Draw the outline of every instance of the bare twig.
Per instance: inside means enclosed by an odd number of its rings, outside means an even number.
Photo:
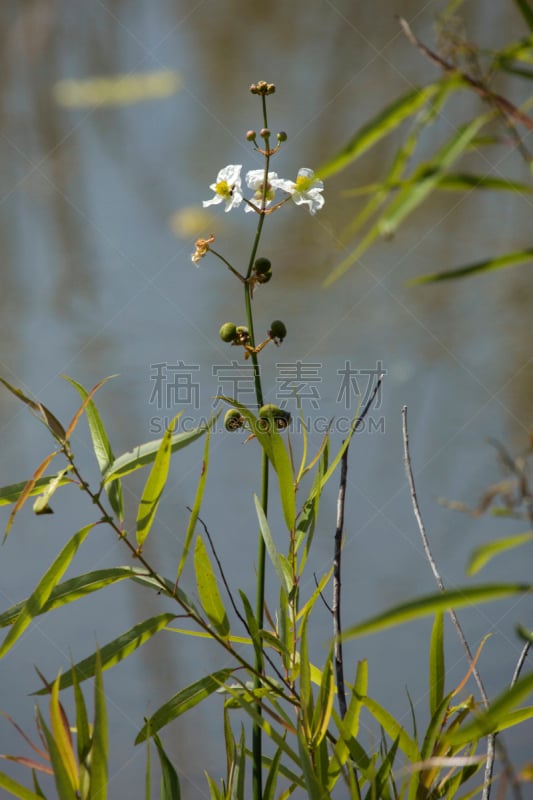
[[[445,586],[432,554],[419,506],[416,491],[410,457],[407,421],[407,406],[403,406],[402,411],[402,422],[404,453],[404,464],[409,485],[413,509],[419,530],[425,554],[435,578],[438,587],[441,592],[445,592]],[[458,636],[464,649],[472,669],[472,673],[479,689],[483,704],[487,709],[489,705],[489,700],[479,673],[475,665],[472,653],[454,609],[450,609],[449,614]],[[487,738],[487,757],[485,769],[482,800],[489,800],[495,756],[495,735],[491,734]]]
[[[346,716],[347,709],[343,665],[343,656],[341,636],[342,629],[341,624],[341,564],[342,540],[344,525],[344,514],[348,461],[348,446],[343,453],[341,461],[341,474],[337,505],[337,517],[335,539],[332,610],[334,638],[334,658],[336,674],[339,708],[342,719]]]
[[[337,505],[337,515],[334,542],[333,585],[333,594],[331,610],[333,619],[334,645],[334,658],[339,706],[341,717],[345,717],[347,710],[343,664],[341,613],[341,565],[342,543],[344,524],[344,515],[348,460],[349,442],[342,455],[341,462],[341,474]],[[360,424],[368,413],[381,386],[384,374],[380,374],[372,392],[366,404],[361,413],[352,424],[351,432],[356,433]]]
[[[319,595],[324,605],[330,614],[334,614],[331,606],[330,605],[327,601],[322,591],[321,592],[320,590]],[[314,571],[313,575],[315,583],[316,588],[318,588],[319,584],[316,574]]]
[[[518,659],[512,679],[510,683],[510,688],[512,688],[518,680],[527,656],[531,647],[531,642],[527,641],[522,650]]]
[[[491,91],[483,82],[460,70],[452,63],[444,59],[417,39],[406,20],[400,17],[399,22],[404,33],[408,39],[419,51],[436,64],[446,73],[457,75],[483,99],[496,108],[505,118],[521,124],[529,130],[533,130],[533,120],[512,103],[504,97]]]

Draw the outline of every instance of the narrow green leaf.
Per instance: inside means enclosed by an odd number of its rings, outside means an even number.
[[[301,730],[298,730],[298,741],[300,761],[300,765],[303,774],[308,800],[324,800],[324,794],[319,784],[314,770],[313,765],[309,751]]]
[[[275,795],[282,753],[282,749],[279,746],[275,754],[270,763],[269,771],[265,782],[263,796],[264,800],[275,800]]]
[[[266,737],[279,747],[281,747],[284,753],[299,767],[301,766],[299,758],[297,754],[287,743],[284,736],[278,734],[278,728],[271,725],[267,718],[257,711],[257,704],[246,699],[241,691],[226,685],[225,690],[258,726],[260,726]]]
[[[196,492],[195,499],[186,532],[182,553],[178,567],[176,581],[179,581],[188,556],[190,546],[195,530],[204,494],[209,464],[210,430],[207,432],[203,458],[201,472]]]
[[[444,612],[454,608],[464,607],[478,603],[487,602],[518,594],[524,594],[533,591],[530,584],[490,584],[470,587],[428,595],[407,603],[399,605],[364,622],[347,629],[343,635],[343,639],[348,639],[375,632],[441,611]]]
[[[533,32],[533,10],[529,4],[527,0],[514,0],[516,5],[518,9],[522,15],[526,23],[529,28],[529,30]]]
[[[157,633],[168,625],[175,618],[175,614],[167,612],[139,623],[110,642],[93,654],[79,662],[61,676],[59,686],[61,690],[73,685],[73,672],[75,671],[80,683],[95,675],[97,668],[104,671],[125,659],[148,641]],[[47,689],[43,688],[33,693],[37,695],[47,693]]]
[[[453,694],[451,693],[445,697],[443,697],[439,705],[432,714],[430,721],[425,734],[421,749],[421,759],[423,761],[437,754],[436,749],[436,744],[441,736],[446,719],[450,716],[450,704],[453,698]]]
[[[0,788],[4,789],[12,795],[22,800],[39,800],[42,796],[33,792],[13,779],[3,772],[0,772]]]
[[[41,477],[54,457],[59,453],[55,451],[45,457],[45,458],[36,469],[33,474],[24,487],[15,504],[9,516],[4,535],[4,541],[7,539],[16,515],[21,509],[30,495],[36,483]]]
[[[44,735],[46,742],[59,800],[78,800],[77,795],[70,782],[70,780],[54,737],[48,728],[42,715],[39,709],[37,709],[37,718],[39,727]]]
[[[287,593],[289,595],[293,587],[293,583],[291,575],[286,572],[275,544],[273,540],[266,516],[259,499],[254,493],[254,501],[261,533],[269,556],[277,576],[282,586],[284,586]]]
[[[198,536],[196,542],[194,554],[194,566],[198,593],[202,607],[209,620],[219,634],[224,637],[228,636],[230,628],[226,612],[217,584],[215,575],[210,562],[209,557],[202,538]]]
[[[314,746],[318,746],[324,739],[329,727],[335,695],[335,685],[332,666],[333,662],[332,651],[334,647],[331,647],[322,675],[322,678],[315,706],[312,725],[312,734]]]
[[[56,476],[51,476],[48,480],[48,484],[34,502],[33,510],[36,515],[48,513],[52,513],[52,510],[49,506],[49,501],[55,492],[63,483],[63,477],[73,468],[69,465],[58,472]],[[31,490],[29,494],[31,495]]]
[[[79,774],[69,727],[59,700],[59,681],[60,675],[53,683],[50,699],[50,718],[52,735],[71,787],[76,793],[79,789]]]
[[[307,626],[309,618],[307,614],[303,619],[300,625],[299,631],[300,647],[300,669],[299,671],[300,705],[303,733],[308,740],[312,736],[311,723],[313,717],[314,709],[313,695],[312,691],[310,669],[308,646]]]
[[[220,688],[232,674],[232,669],[223,669],[208,675],[181,690],[156,711],[139,732],[135,740],[135,744],[139,744],[145,740],[148,734],[152,735],[181,715],[201,702]]]
[[[43,614],[68,603],[73,602],[107,586],[126,579],[145,575],[144,571],[125,566],[99,570],[75,577],[55,586],[50,595],[48,600],[42,607],[38,613]],[[0,628],[13,624],[22,611],[27,599],[11,607],[0,615]]]
[[[361,128],[335,156],[319,167],[316,174],[321,178],[330,177],[344,169],[383,138],[393,131],[407,118],[418,111],[439,89],[439,83],[438,82],[419,89],[411,90],[389,105]]]
[[[413,181],[409,182],[398,194],[380,220],[380,231],[382,235],[389,236],[393,234],[404,220],[418,207],[437,186],[442,175],[465,151],[482,126],[487,124],[493,113],[487,113],[477,117],[460,128],[431,160],[430,164],[421,165],[415,173]],[[420,172],[425,176],[419,181]]]
[[[372,715],[376,719],[393,742],[397,740],[400,748],[405,755],[410,763],[414,763],[420,761],[420,753],[415,740],[409,736],[403,727],[390,713],[374,700],[366,696],[360,698],[362,703]]]
[[[91,736],[86,705],[85,700],[79,682],[76,670],[73,668],[73,689],[76,711],[76,741],[78,758],[78,762],[80,766],[80,784],[83,791],[84,785],[84,777],[88,777],[87,769],[90,746]]]
[[[514,549],[527,543],[533,541],[533,532],[529,532],[520,535],[510,536],[489,543],[476,548],[470,559],[466,570],[468,575],[473,575],[480,571],[492,558],[507,550]]]
[[[245,738],[245,732],[244,727],[242,724],[238,752],[238,757],[233,775],[233,786],[230,800],[245,800],[245,789],[244,785],[245,777],[246,753]]]
[[[473,264],[463,266],[452,270],[424,275],[410,281],[410,285],[417,285],[457,279],[485,273],[505,268],[517,266],[533,260],[533,248],[517,252],[509,253],[505,255],[477,262]]]
[[[91,523],[80,530],[70,539],[47,570],[26,602],[15,622],[9,631],[0,648],[0,658],[4,656],[27,628],[34,617],[41,613],[43,607],[48,600],[53,590],[70,564],[77,551],[95,524]]]
[[[75,388],[83,399],[88,400],[86,408],[86,415],[94,451],[101,474],[104,475],[114,461],[114,455],[105,429],[96,405],[83,386],[70,377],[65,376],[66,380]],[[116,480],[105,487],[112,508],[121,521],[124,517],[123,501],[120,481]],[[116,376],[110,376],[100,383],[105,382]]]
[[[350,755],[349,742],[357,738],[359,727],[360,714],[362,706],[362,697],[366,696],[368,688],[368,661],[359,661],[357,667],[353,690],[344,720],[338,718],[337,723],[339,735],[331,756],[328,771],[329,777],[328,788],[332,789],[340,776],[342,769]]]
[[[139,504],[136,523],[136,539],[140,551],[151,529],[167,480],[172,452],[171,447],[173,431],[176,423],[176,417],[170,423],[160,443],[153,465],[146,482]]]
[[[500,726],[509,727],[505,724],[508,714],[516,714],[516,723],[530,718],[533,714],[532,708],[518,710],[514,707],[533,691],[533,673],[530,673],[515,683],[513,687],[506,690],[493,700],[486,711],[480,711],[473,721],[447,736],[446,740],[453,745],[462,745],[489,734],[500,730]]]
[[[431,637],[429,659],[429,699],[430,715],[433,716],[440,705],[444,696],[445,684],[445,667],[444,644],[444,616],[442,612],[438,612],[435,616]]]
[[[94,721],[91,754],[91,774],[90,791],[88,800],[106,800],[108,783],[108,733],[106,703],[101,664],[99,652],[97,651],[96,656],[94,690]]]
[[[138,446],[132,450],[119,456],[110,466],[103,477],[104,483],[120,478],[154,461],[161,445],[161,438]],[[173,453],[185,447],[195,441],[208,430],[209,425],[202,425],[190,431],[176,434],[171,437],[171,450]]]
[[[18,501],[29,481],[26,481],[6,486],[0,488],[0,506],[9,505]],[[63,471],[63,469],[55,475],[41,478],[34,481],[28,493],[28,496],[34,496],[39,494],[48,487],[50,481],[58,477]],[[58,486],[61,486],[73,483],[72,479],[63,475],[58,482]]]
[[[289,531],[294,531],[296,512],[296,504],[293,473],[290,458],[284,441],[281,435],[274,430],[268,434],[271,439],[272,464],[277,476],[279,487],[281,503],[286,524]]]
[[[176,771],[167,755],[157,734],[153,732],[153,738],[157,749],[161,767],[161,777],[160,800],[180,800],[181,796],[180,782]]]

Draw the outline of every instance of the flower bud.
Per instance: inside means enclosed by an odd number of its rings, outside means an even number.
[[[269,335],[272,339],[277,339],[281,342],[285,338],[287,334],[287,330],[285,324],[280,320],[274,320],[271,324],[270,328]]]
[[[254,263],[253,270],[258,274],[264,274],[271,271],[271,263],[269,259],[263,258],[258,258]]]
[[[226,413],[224,419],[224,426],[227,431],[231,432],[236,430],[243,426],[243,419],[241,413],[235,408],[230,408]]]
[[[225,342],[232,342],[236,339],[238,330],[234,323],[228,322],[222,325],[220,329],[219,334],[220,338]]]
[[[279,142],[285,142],[287,139],[287,133],[283,131],[279,131],[277,135],[277,138]]]
[[[257,133],[253,130],[248,130],[246,134],[246,139],[247,141],[254,142],[256,139]]]
[[[259,135],[264,139],[268,139],[270,137],[271,133],[269,129],[267,128],[263,128],[259,131]]]

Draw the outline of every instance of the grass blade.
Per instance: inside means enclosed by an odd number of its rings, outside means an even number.
[[[467,575],[474,575],[479,571],[494,557],[505,551],[516,548],[532,541],[533,541],[533,532],[529,532],[523,534],[505,537],[504,539],[497,540],[481,546],[475,549],[468,563],[467,570]]]
[[[430,645],[429,664],[429,704],[431,717],[433,717],[443,700],[445,688],[445,668],[444,645],[444,616],[441,612],[436,614],[432,630]]]
[[[201,472],[196,492],[195,499],[186,532],[182,553],[178,567],[176,582],[178,582],[180,578],[185,565],[196,526],[203,498],[207,476],[209,463],[210,432],[208,429],[207,433]]]
[[[160,800],[180,800],[181,794],[179,779],[176,771],[170,760],[165,752],[158,734],[154,733],[153,738],[156,745],[161,766],[161,777]]]
[[[277,576],[282,586],[284,586],[287,593],[289,595],[293,587],[293,581],[290,572],[286,567],[279,554],[273,539],[268,522],[259,498],[254,493],[254,501],[261,533],[269,556]]]

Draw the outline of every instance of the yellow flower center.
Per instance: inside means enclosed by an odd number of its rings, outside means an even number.
[[[296,180],[296,191],[300,193],[306,192],[310,187],[314,179],[315,178],[303,175],[299,175]]]
[[[215,192],[219,195],[226,198],[231,196],[233,187],[230,187],[226,180],[222,180],[217,183],[215,187]]]

